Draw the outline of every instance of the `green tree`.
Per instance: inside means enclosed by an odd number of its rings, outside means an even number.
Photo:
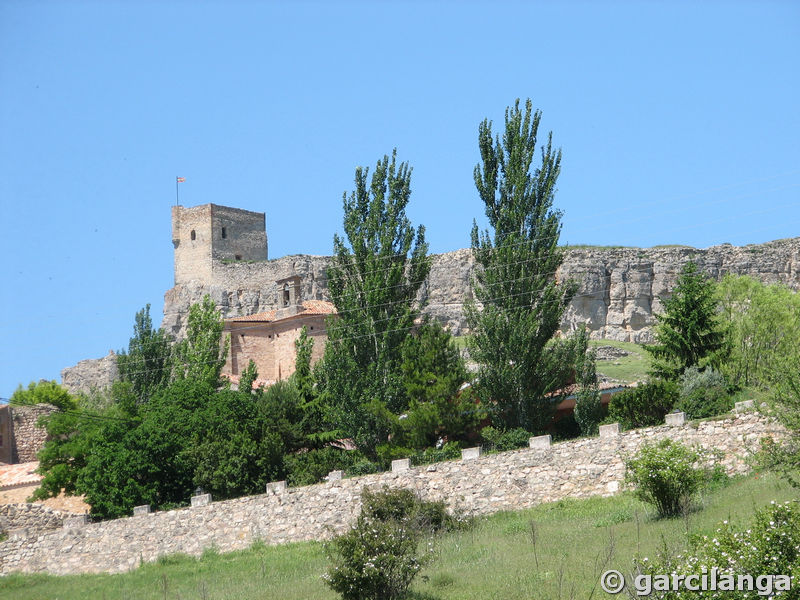
[[[73,410],[77,408],[77,400],[64,388],[55,381],[40,380],[39,382],[31,382],[26,390],[21,384],[12,395],[9,401],[13,405],[28,405],[44,403],[53,405],[64,410]]]
[[[258,374],[256,363],[250,358],[246,367],[241,374],[238,387],[239,391],[249,394],[253,392],[253,383],[256,381]]]
[[[762,388],[769,385],[771,371],[775,361],[790,355],[800,341],[800,296],[783,284],[767,285],[748,276],[727,275],[716,287],[717,299],[721,307],[720,316],[725,333],[729,355],[719,368],[732,384],[741,387],[754,385]]]
[[[578,334],[575,371],[578,385],[574,415],[582,435],[595,435],[599,429],[599,424],[603,417],[603,411],[596,373],[596,349],[588,349],[588,333],[584,327]]]
[[[395,151],[378,162],[370,181],[368,169],[356,168],[354,192],[343,195],[345,240],[334,235],[334,258],[328,271],[329,291],[339,317],[330,319],[327,328],[328,340],[322,366],[317,369],[317,379],[324,393],[335,427],[369,453],[389,434],[385,410],[398,413],[406,408],[407,402],[400,375],[401,349],[418,313],[416,295],[430,269],[423,227],[413,228],[405,212],[410,196],[411,168],[405,163],[397,164]]]
[[[158,390],[166,386],[170,382],[171,370],[172,338],[162,329],[154,329],[150,315],[150,307],[148,303],[145,308],[136,313],[134,327],[134,335],[129,342],[128,349],[119,351],[117,358],[117,363],[121,380],[130,382],[133,390],[140,402],[146,401]]]
[[[664,301],[664,313],[656,315],[657,322],[655,329],[656,344],[644,347],[654,358],[651,368],[651,375],[676,381],[687,367],[696,366],[702,369],[708,366],[718,367],[725,350],[724,333],[719,320],[714,282],[701,273],[695,263],[690,261],[682,269],[672,296]]]
[[[401,422],[405,441],[411,447],[421,449],[436,444],[441,437],[451,441],[465,439],[476,430],[481,420],[486,416],[483,408],[470,392],[459,393],[460,387],[470,379],[463,359],[450,334],[436,321],[426,322],[416,332],[408,337],[404,345],[402,355],[403,383],[410,403],[405,418]]]
[[[187,319],[186,338],[174,345],[174,376],[178,378],[184,377],[207,382],[215,387],[220,381],[220,374],[226,360],[228,348],[228,340],[221,341],[222,332],[224,325],[222,317],[211,297],[205,294],[201,302],[191,305]]]
[[[116,382],[109,391],[113,402],[103,411],[88,411],[80,407],[76,410],[52,414],[45,419],[48,440],[40,452],[38,473],[44,476],[33,496],[34,500],[58,496],[62,492],[68,495],[81,495],[87,492],[80,479],[86,466],[99,449],[118,442],[126,433],[137,425],[138,401],[129,382]]]
[[[492,400],[498,409],[493,419],[499,427],[523,427],[532,431],[543,430],[550,421],[554,402],[550,394],[564,384],[572,360],[563,361],[568,349],[559,343],[549,343],[560,326],[562,316],[576,290],[575,284],[556,281],[556,272],[564,258],[558,246],[561,224],[561,212],[552,208],[561,161],[561,151],[553,148],[551,132],[541,150],[541,161],[534,166],[541,111],[533,112],[530,99],[522,109],[518,99],[513,108],[506,108],[504,136],[493,138],[491,121],[484,119],[479,128],[479,146],[482,164],[475,166],[474,177],[492,232],[480,233],[476,223],[472,230],[472,250],[478,267],[473,282],[474,298],[484,306],[481,311],[474,303],[466,306],[466,316],[472,332],[469,345],[471,355],[480,365],[478,378],[484,398]]]

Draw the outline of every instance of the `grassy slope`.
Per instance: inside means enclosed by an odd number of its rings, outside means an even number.
[[[589,341],[590,347],[611,346],[625,350],[631,353],[629,356],[621,357],[617,359],[597,361],[597,373],[612,378],[627,382],[644,381],[647,377],[647,372],[650,367],[650,356],[645,350],[643,346],[635,343],[603,339]]]
[[[608,377],[626,382],[644,381],[650,364],[650,356],[640,344],[602,339],[600,340],[590,340],[590,346],[614,346],[628,351],[633,354],[610,361],[597,361],[597,372]],[[456,336],[453,340],[459,349],[465,349],[467,342],[467,336]]]
[[[654,521],[648,508],[627,493],[611,498],[561,501],[518,512],[502,513],[479,520],[473,529],[448,535],[435,541],[435,560],[424,570],[414,587],[425,600],[471,599],[588,598],[602,568],[597,563],[613,539],[614,554],[607,568],[627,569],[636,553],[653,556],[664,543],[675,549],[684,547],[687,529],[693,533],[710,532],[719,521],[726,519],[738,524],[747,524],[754,510],[772,501],[796,497],[796,492],[771,474],[739,479],[723,489],[708,493],[702,500],[702,508],[685,519]],[[0,579],[0,597],[18,600],[103,598],[110,599],[257,599],[275,597],[289,600],[337,598],[319,579],[327,566],[322,547],[316,543],[300,543],[277,547],[257,547],[250,550],[222,555],[208,553],[200,560],[175,556],[124,575],[48,576],[12,576]],[[597,589],[596,598],[605,595]],[[532,523],[536,533],[533,544]]]

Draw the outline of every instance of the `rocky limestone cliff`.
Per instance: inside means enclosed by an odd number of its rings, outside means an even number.
[[[113,351],[109,351],[108,355],[99,359],[89,359],[78,362],[75,366],[66,368],[61,371],[62,385],[72,394],[84,393],[86,394],[107,388],[117,379],[118,373],[116,355]]]
[[[691,259],[716,280],[728,273],[752,276],[766,283],[782,283],[795,290],[800,289],[800,237],[761,244],[736,247],[726,244],[704,249],[685,247],[623,248],[603,247],[569,248],[558,275],[559,280],[574,279],[580,287],[564,317],[561,329],[566,334],[586,323],[593,337],[641,343],[653,341],[654,314],[663,311],[662,301],[671,294],[682,266]],[[179,339],[183,336],[189,307],[208,293],[226,317],[247,315],[275,308],[277,303],[276,280],[296,274],[302,277],[303,299],[328,299],[326,270],[332,258],[324,256],[293,255],[262,262],[235,262],[213,261],[211,281],[198,280],[176,286],[166,292],[162,327]],[[434,256],[430,275],[418,294],[426,304],[424,312],[438,319],[455,334],[467,333],[462,304],[469,295],[474,263],[469,248]],[[82,361],[77,366],[62,370],[63,383],[69,390],[86,392],[109,385],[116,377],[115,356],[111,353],[103,359]]]
[[[689,260],[695,261],[706,273],[717,279],[728,273],[750,275],[767,283],[781,283],[800,290],[800,237],[757,245],[737,247],[726,244],[705,249],[682,247],[659,247],[646,249],[593,247],[568,249],[565,260],[558,274],[560,280],[572,279],[579,283],[579,289],[563,319],[561,331],[568,333],[586,323],[593,337],[641,343],[651,341],[655,314],[663,310],[662,301],[671,293],[682,266]],[[177,337],[182,337],[188,307],[207,293],[220,306],[225,317],[245,315],[274,308],[276,304],[276,280],[296,273],[303,277],[303,299],[328,299],[325,270],[331,259],[323,256],[295,255],[261,263],[214,263],[212,281],[196,281],[174,287],[165,294],[163,327]],[[424,311],[438,319],[457,335],[468,331],[463,314],[463,303],[470,293],[470,281],[474,266],[470,249],[463,249],[434,256],[430,276],[420,289],[420,296],[426,303]]]

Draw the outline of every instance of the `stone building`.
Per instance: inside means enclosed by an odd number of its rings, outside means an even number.
[[[175,285],[195,281],[210,281],[213,277],[213,268],[216,261],[226,262],[247,261],[266,261],[268,248],[264,213],[255,212],[212,204],[207,204],[193,207],[173,206],[172,211],[172,238],[174,249]]]
[[[257,383],[268,385],[288,377],[295,371],[296,351],[295,344],[304,326],[313,342],[312,364],[322,357],[327,337],[325,324],[328,317],[336,313],[334,305],[330,302],[318,300],[302,301],[301,277],[295,275],[277,281],[277,309],[225,320],[223,335],[229,336],[230,345],[227,362],[222,372],[238,385],[239,376],[252,359],[255,363],[259,374]]]
[[[13,405],[7,404],[0,407],[0,463],[13,464],[35,461],[39,452],[48,438],[45,428],[37,426],[39,418],[59,410],[54,406],[47,404],[23,405]]]

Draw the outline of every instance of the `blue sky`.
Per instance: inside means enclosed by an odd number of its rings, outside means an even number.
[[[181,204],[217,203],[266,212],[271,258],[295,253],[328,254],[342,218],[341,193],[351,189],[356,165],[372,165],[393,148],[414,167],[409,218],[426,226],[431,252],[467,247],[472,218],[484,219],[472,179],[479,122],[486,117],[501,125],[505,106],[528,96],[543,113],[542,134],[551,130],[564,155],[556,203],[564,212],[562,242],[576,244],[624,245],[754,243],[798,235],[800,182],[800,4],[795,2],[527,2],[283,2],[46,2],[6,0],[0,4],[0,197],[2,266],[0,272],[0,396],[8,397],[19,383],[59,377],[60,368],[127,346],[135,312],[149,302],[160,321],[164,293],[173,283],[169,208],[175,201],[175,176],[182,175]]]

